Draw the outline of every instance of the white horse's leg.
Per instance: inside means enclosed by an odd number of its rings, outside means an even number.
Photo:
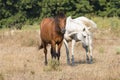
[[[90,58],[90,63],[92,63],[93,59],[92,55],[93,53],[92,40],[92,38],[90,36],[89,46]]]
[[[74,46],[76,41],[73,39],[72,42],[72,52],[71,50],[72,54],[72,63],[74,66]]]
[[[89,62],[89,54],[88,56],[89,52],[89,48],[88,50],[89,47],[85,45],[83,45],[84,50],[85,48],[86,54],[86,60],[88,64]]]
[[[67,64],[70,64],[69,53],[68,44],[66,40],[64,38],[63,42],[64,40],[64,44],[66,49],[67,60]]]
[[[92,45],[89,46],[90,56],[90,62],[91,64],[93,60],[92,53],[93,53],[92,50],[92,48],[93,50]]]

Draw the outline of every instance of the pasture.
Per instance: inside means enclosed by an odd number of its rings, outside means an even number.
[[[40,42],[39,33],[39,25],[35,25],[27,27],[23,27],[23,30],[18,31],[20,30],[11,31],[7,29],[0,30],[0,80],[120,80],[120,22],[118,18],[96,18],[96,17],[91,19],[97,23],[98,28],[94,31],[93,32],[93,64],[87,64],[86,61],[86,56],[85,51],[82,47],[80,43],[77,43],[75,49],[75,66],[67,65],[66,58],[66,53],[64,43],[62,46],[61,50],[60,65],[58,66],[54,66],[57,68],[51,68],[52,64],[50,64],[51,59],[50,50],[50,46],[46,47],[48,48],[48,66],[44,66],[44,54],[43,50],[38,50],[38,46]],[[69,43],[70,47],[71,49],[71,43]]]

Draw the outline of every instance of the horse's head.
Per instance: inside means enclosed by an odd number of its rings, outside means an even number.
[[[82,43],[84,47],[88,46],[90,41],[91,41],[91,34],[88,29],[89,28],[84,28],[83,31],[82,31],[78,33],[77,32],[77,37],[80,41],[81,40]]]
[[[66,19],[66,17],[64,13],[57,13],[59,14],[55,17],[55,21],[57,26],[62,34],[66,33],[65,32]]]

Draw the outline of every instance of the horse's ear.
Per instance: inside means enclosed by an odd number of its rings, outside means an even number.
[[[62,18],[66,17],[65,13],[62,11],[58,11],[56,16],[60,18]]]

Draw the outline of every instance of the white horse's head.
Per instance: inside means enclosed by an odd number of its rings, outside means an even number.
[[[76,34],[76,35],[79,41],[80,40],[81,41],[84,47],[89,45],[89,43],[91,40],[90,36],[91,38],[91,34],[87,27],[83,29],[84,30],[80,32]]]

